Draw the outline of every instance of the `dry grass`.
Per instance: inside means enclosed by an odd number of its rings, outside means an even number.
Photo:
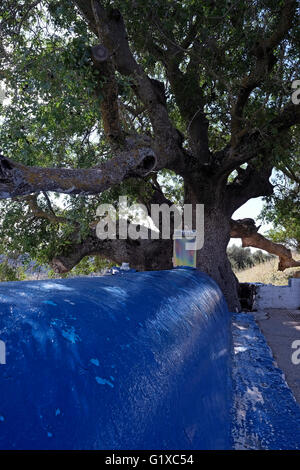
[[[295,273],[295,272],[300,270],[300,267],[296,268],[289,268],[282,272],[277,270],[278,263],[278,259],[277,257],[265,263],[259,264],[251,268],[241,271],[235,273],[237,277],[240,282],[259,282],[267,284],[282,285],[288,285],[288,279],[292,277]],[[294,254],[293,258],[300,261],[300,254]]]

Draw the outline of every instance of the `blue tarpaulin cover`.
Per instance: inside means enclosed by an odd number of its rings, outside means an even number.
[[[0,449],[225,449],[231,447],[230,426],[231,390],[230,318],[223,295],[216,283],[206,275],[194,269],[179,268],[169,271],[133,273],[111,276],[39,281],[0,283],[0,339],[6,344],[6,364],[0,365]]]

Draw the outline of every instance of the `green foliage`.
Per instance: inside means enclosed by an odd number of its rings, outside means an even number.
[[[18,280],[16,269],[15,269],[9,265],[7,261],[5,261],[0,263],[0,282],[7,281],[14,281]]]
[[[75,36],[72,30],[58,29],[52,30],[48,12],[43,10],[40,18],[41,26],[35,29],[35,34],[24,35],[14,38],[14,50],[10,55],[11,64],[5,71],[5,82],[7,105],[1,108],[2,122],[0,133],[2,152],[28,165],[88,167],[96,163],[95,144],[90,140],[92,135],[95,142],[101,140],[101,129],[99,129],[99,102],[95,97],[95,78],[92,71],[89,49],[92,40],[86,29],[84,35]],[[39,19],[34,17],[30,20],[34,23]],[[50,32],[45,27],[49,25]]]
[[[160,171],[158,178],[161,187],[166,197],[175,204],[182,206],[184,202],[184,198],[183,181],[181,177],[177,175],[173,172],[165,169]]]
[[[158,46],[164,54],[167,45],[184,44],[194,23],[197,32],[195,48],[189,45],[183,50],[183,57],[180,64],[180,70],[185,71],[192,62],[197,63],[199,80],[207,104],[206,109],[210,123],[209,134],[211,150],[215,151],[220,149],[230,141],[230,112],[233,98],[238,94],[242,78],[246,76],[255,63],[254,47],[258,41],[269,36],[276,27],[278,14],[282,3],[277,0],[240,1],[218,0],[115,0],[108,3],[119,8],[124,16],[132,47],[136,52],[140,61],[151,76],[164,78],[164,73],[159,67],[156,52]],[[289,38],[280,45],[275,52],[277,61],[269,78],[252,92],[244,113],[245,126],[262,129],[267,120],[271,120],[282,106],[290,101],[291,87],[292,80],[299,78],[297,74],[300,64],[299,54],[300,36],[300,29],[292,28]],[[169,93],[168,102],[170,114],[181,131],[186,131],[187,123],[183,123],[166,77],[164,81]],[[193,87],[189,86],[185,91],[191,99]],[[275,158],[280,158],[281,148],[275,150]]]
[[[69,1],[43,1],[25,17],[28,5],[20,0],[18,2],[6,1],[2,2],[0,13],[1,28],[7,33],[0,36],[0,41],[9,51],[9,61],[4,69],[3,82],[5,86],[6,100],[0,107],[0,131],[1,153],[25,164],[38,166],[84,168],[90,167],[111,156],[109,148],[103,137],[99,98],[94,94],[99,81],[98,72],[93,70],[90,55],[90,48],[97,40],[89,31],[86,24]],[[96,209],[100,202],[116,203],[120,194],[128,194],[133,202],[136,197],[136,189],[131,181],[107,191],[99,197],[49,195],[53,211],[58,216],[64,217],[65,221],[53,224],[49,219],[34,217],[24,198],[0,202],[1,215],[0,226],[0,252],[9,255],[13,250],[21,255],[26,253],[40,265],[47,264],[60,250],[66,253],[71,242],[81,242],[90,231],[90,223],[95,220]],[[122,97],[132,93],[128,83],[119,76],[120,90]],[[40,194],[38,198],[39,207],[50,215],[51,211],[44,195]],[[93,269],[89,260],[89,268],[84,268],[84,261],[78,269]],[[17,27],[22,21],[22,27]]]
[[[13,281],[25,280],[26,278],[24,267],[19,264],[16,260],[6,258],[0,257],[2,258],[0,262],[0,282]]]
[[[112,267],[114,265],[110,261],[97,256],[94,257],[86,257],[68,273],[67,272],[66,277],[70,277],[83,275],[87,275],[100,274],[106,268]]]
[[[111,152],[103,136],[100,108],[101,92],[97,98],[95,92],[99,84],[99,75],[91,67],[90,48],[98,40],[90,32],[87,25],[69,0],[43,0],[34,8],[28,11],[29,2],[22,0],[2,0],[0,8],[0,79],[5,87],[7,100],[0,108],[0,131],[1,153],[27,165],[74,168],[86,168],[98,164],[104,159],[111,157]],[[131,48],[149,76],[162,80],[166,87],[168,112],[175,126],[185,135],[189,125],[180,114],[163,65],[153,51],[153,45],[165,52],[167,43],[183,44],[187,38],[194,22],[197,26],[196,47],[191,55],[190,44],[184,50],[179,69],[184,72],[192,61],[198,66],[198,82],[202,89],[210,122],[209,137],[211,151],[217,151],[230,141],[230,106],[239,89],[242,77],[246,76],[256,59],[251,52],[257,38],[268,35],[274,24],[280,3],[276,0],[264,0],[231,2],[227,0],[111,0],[104,3],[121,9],[127,27]],[[47,218],[36,218],[29,209],[24,198],[0,202],[1,215],[0,228],[0,252],[9,255],[12,251],[22,254],[26,253],[40,265],[47,263],[61,250],[67,251],[70,240],[80,242],[86,237],[95,218],[96,208],[101,201],[116,204],[120,194],[127,194],[130,202],[151,197],[151,182],[139,184],[131,179],[97,197],[49,195],[55,215],[64,217],[64,222],[52,223]],[[266,120],[271,120],[290,99],[290,86],[299,68],[299,30],[293,28],[288,39],[275,51],[278,60],[268,80],[254,90],[245,109],[245,126],[262,129]],[[299,240],[299,219],[297,215],[287,216],[288,201],[295,203],[293,196],[278,197],[269,201],[264,217],[275,224],[276,233],[271,234],[274,239],[283,240],[280,231],[285,231],[285,240]],[[124,127],[127,132],[151,133],[152,127],[145,110],[134,118],[126,111],[126,106],[139,107],[139,102],[132,91],[130,79],[117,75]],[[176,203],[183,204],[183,183],[181,178],[167,170],[162,170],[157,176],[166,196]],[[277,169],[292,161],[293,150],[298,146],[296,132],[291,142],[283,140],[270,149]],[[52,213],[44,194],[38,197],[39,206],[47,213]],[[90,260],[84,260],[78,269],[87,272],[91,269]],[[185,92],[191,96],[194,90],[191,85]]]
[[[231,263],[232,267],[234,271],[239,271],[250,268],[257,264],[263,263],[271,259],[273,256],[264,254],[261,250],[256,250],[252,253],[250,248],[244,248],[234,245],[233,245],[228,248],[227,253],[229,259]]]
[[[267,223],[272,223],[273,228],[269,230],[267,236],[275,242],[286,244],[300,251],[300,185],[281,174],[277,174],[277,184],[273,195],[265,199],[265,205],[260,215],[260,219]]]

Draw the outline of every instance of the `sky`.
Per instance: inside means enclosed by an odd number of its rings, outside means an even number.
[[[262,224],[261,221],[257,221],[257,219],[263,207],[263,200],[262,196],[257,198],[253,198],[248,201],[242,206],[233,214],[232,218],[235,219],[251,218],[255,220],[257,225],[261,225],[259,232],[264,235],[272,226],[272,224]],[[230,240],[229,247],[233,244],[240,246],[241,244],[241,240],[232,238]]]
[[[257,219],[263,207],[263,202],[262,197],[257,197],[259,198],[253,198],[248,201],[236,211],[235,212],[232,217],[234,219],[251,218],[255,220]],[[270,228],[270,224],[262,224],[260,231],[262,233]]]

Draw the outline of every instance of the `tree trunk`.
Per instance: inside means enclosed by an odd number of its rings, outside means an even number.
[[[231,264],[227,256],[227,248],[230,238],[231,219],[224,205],[224,199],[220,194],[218,188],[209,182],[202,182],[201,186],[192,185],[185,181],[185,204],[193,204],[193,221],[196,220],[195,216],[196,204],[204,204],[204,243],[202,248],[197,251],[197,268],[206,273],[216,281],[221,289],[226,299],[229,310],[234,312],[241,310],[238,294],[238,281],[232,269]]]
[[[206,273],[217,282],[224,294],[230,311],[241,310],[238,295],[238,282],[232,270],[226,251],[230,237],[231,223],[230,217],[221,203],[214,205],[216,198],[212,190],[202,187],[202,194],[195,194],[186,183],[185,188],[185,204],[192,204],[195,214],[196,204],[201,204],[205,199],[204,210],[204,246],[197,251],[197,268]],[[134,240],[130,239],[102,240],[96,238],[95,228],[84,241],[68,246],[67,251],[54,258],[51,263],[54,270],[59,273],[68,272],[85,256],[99,255],[116,263],[129,262],[131,267],[140,270],[159,270],[172,268],[173,244],[172,240],[154,240],[148,239]],[[194,214],[193,221],[197,221]]]
[[[238,294],[238,281],[232,269],[231,264],[227,256],[226,250],[230,239],[230,218],[217,209],[210,209],[205,207],[204,220],[204,245],[202,249],[198,250],[197,255],[197,268],[206,273],[216,281],[223,292],[227,302],[229,310],[233,312],[240,310],[240,304]]]

